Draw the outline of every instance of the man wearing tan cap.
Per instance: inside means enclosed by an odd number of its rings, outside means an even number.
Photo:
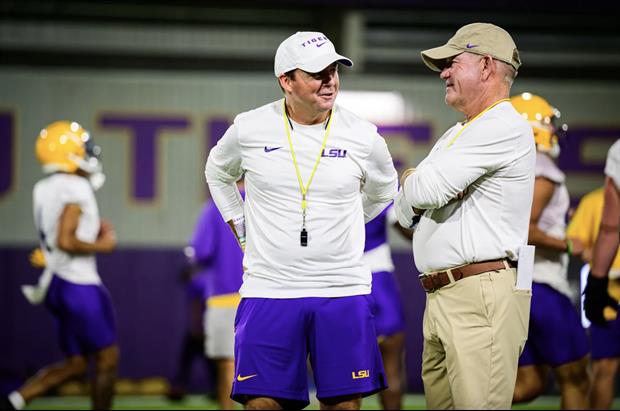
[[[531,290],[527,280],[532,264],[526,264],[528,229],[533,195],[536,152],[531,127],[515,110],[508,99],[512,83],[521,64],[518,51],[510,35],[493,24],[476,23],[463,26],[445,45],[422,52],[423,62],[445,81],[445,102],[465,115],[465,119],[452,127],[439,139],[427,157],[414,169],[407,170],[401,178],[402,188],[394,201],[400,224],[414,229],[413,244],[414,257],[427,298],[423,324],[424,343],[422,373],[427,406],[432,409],[510,409],[519,358],[527,337]],[[519,257],[524,257],[519,269],[519,282],[516,268]]]
[[[321,409],[359,409],[362,397],[384,389],[386,379],[377,342],[372,306],[370,269],[363,261],[365,223],[379,214],[397,194],[397,174],[385,142],[374,126],[335,103],[339,88],[338,65],[352,66],[351,60],[337,53],[332,43],[322,32],[299,32],[282,41],[276,53],[274,72],[285,98],[239,115],[210,153],[206,165],[206,176],[212,196],[225,221],[230,223],[244,251],[244,273],[235,323],[235,378],[231,397],[250,409],[300,409],[308,404],[307,358],[311,363]],[[244,174],[246,194],[244,202],[234,184]]]

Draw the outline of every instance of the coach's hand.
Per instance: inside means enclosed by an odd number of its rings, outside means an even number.
[[[587,318],[593,323],[599,325],[605,325],[607,320],[605,315],[606,307],[609,307],[615,311],[618,309],[618,301],[611,297],[608,293],[608,277],[598,278],[600,277],[593,277],[592,274],[589,274],[586,287],[584,291],[584,310]]]
[[[402,188],[403,187],[406,179],[412,174],[415,172],[416,168],[409,168],[405,170],[401,176],[400,180],[400,184]]]
[[[401,188],[398,193],[394,201],[394,209],[399,223],[403,228],[410,229],[414,229],[419,217],[412,206],[408,204],[404,198],[403,189]]]

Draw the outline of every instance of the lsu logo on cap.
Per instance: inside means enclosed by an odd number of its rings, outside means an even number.
[[[329,41],[327,37],[323,36],[320,36],[313,38],[306,41],[301,44],[302,48],[313,44],[317,47],[320,47],[328,41]]]

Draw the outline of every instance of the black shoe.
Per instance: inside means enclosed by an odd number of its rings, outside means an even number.
[[[17,410],[9,400],[8,396],[1,396],[0,399],[0,410],[4,411],[9,410]]]

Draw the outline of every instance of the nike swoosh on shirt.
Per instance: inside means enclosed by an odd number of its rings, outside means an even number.
[[[265,146],[264,148],[264,152],[268,153],[282,148],[283,147],[271,147]]]
[[[322,43],[316,44],[316,47],[320,47],[328,42],[324,42]]]
[[[241,382],[254,377],[258,375],[256,374],[254,374],[246,376],[242,376],[239,374],[238,373],[237,380],[239,382]]]

